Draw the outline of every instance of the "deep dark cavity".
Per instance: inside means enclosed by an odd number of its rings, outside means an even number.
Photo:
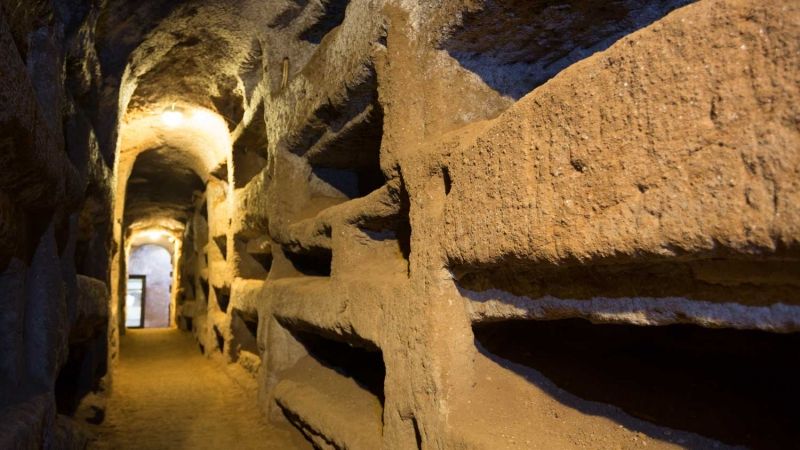
[[[320,248],[316,248],[300,251],[294,251],[284,248],[284,254],[298,272],[304,275],[313,276],[331,276],[332,259],[333,255],[330,249]]]
[[[689,431],[727,443],[763,449],[790,448],[800,437],[799,388],[796,381],[800,375],[800,334],[779,334],[757,331],[705,328],[687,325],[653,327],[629,325],[597,325],[581,319],[550,321],[506,321],[474,325],[473,330],[478,348],[507,368],[527,377],[532,369],[540,373],[568,393],[585,400],[611,404],[636,417],[666,427]],[[551,392],[564,403],[574,403],[557,392]],[[581,404],[569,405],[581,409]]]
[[[214,289],[216,300],[219,307],[222,312],[227,312],[228,306],[230,302],[230,288],[226,287],[216,287],[215,285]]]
[[[92,339],[70,345],[68,358],[66,363],[61,369],[56,380],[55,389],[56,406],[59,413],[69,415],[74,414],[79,405],[82,398],[89,393],[98,390],[100,379],[107,371],[107,350],[105,333]]]
[[[266,154],[267,156],[268,141],[264,116],[264,107],[262,102],[254,113],[252,119],[247,125],[238,139],[233,143],[234,184],[236,188],[241,188],[245,186],[265,168],[267,163]]]
[[[204,297],[205,301],[208,302],[210,298],[209,296],[210,294],[210,290],[208,281],[204,278],[203,277],[199,277],[199,281]]]
[[[293,330],[292,334],[305,348],[312,357],[322,364],[337,371],[341,375],[351,378],[362,387],[374,395],[383,403],[384,399],[384,388],[385,368],[381,351],[371,346],[367,347],[328,338],[320,334],[303,330]]]
[[[445,167],[442,167],[442,176],[444,187],[445,196],[449,194],[452,188],[452,181],[450,173],[449,168]]]
[[[321,43],[322,39],[332,30],[342,24],[345,18],[345,12],[350,0],[322,0],[323,7],[323,11],[316,23],[300,35],[300,39],[316,44]]]
[[[386,179],[380,165],[380,151],[382,143],[384,116],[383,108],[377,100],[377,82],[374,70],[370,69],[368,77],[357,86],[349,90],[347,100],[340,104],[328,104],[316,111],[316,119],[297,137],[293,141],[289,151],[305,157],[311,167],[313,175],[349,199],[364,197],[385,184]]]
[[[624,298],[683,298],[722,303],[734,301],[750,305],[770,305],[796,299],[800,281],[795,281],[800,265],[791,258],[781,258],[747,261],[748,260],[719,258],[690,261],[676,261],[672,259],[638,257],[616,263],[600,261],[596,264],[588,264],[561,266],[522,260],[508,260],[494,265],[452,265],[451,269],[457,274],[457,284],[462,289],[475,292],[495,289],[534,299],[551,296],[563,299]],[[743,282],[737,274],[748,273],[749,280]]]
[[[239,349],[255,354],[259,354],[257,340],[259,322],[258,315],[254,313],[248,313],[237,309],[233,309],[231,317],[231,330],[233,334],[234,340]]]

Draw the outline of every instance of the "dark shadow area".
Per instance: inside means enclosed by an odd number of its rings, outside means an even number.
[[[217,246],[222,254],[223,260],[227,260],[227,235],[221,235],[213,237],[213,241]]]
[[[501,94],[518,99],[556,75],[562,70],[596,52],[604,50],[621,38],[658,20],[676,8],[689,4],[693,0],[615,0],[600,2],[588,0],[484,0],[483,7],[465,15],[462,23],[441,46],[466,69],[480,76],[486,84]]]
[[[323,248],[314,248],[306,251],[298,252],[291,251],[284,247],[283,251],[286,257],[297,271],[305,275],[314,276],[330,276],[332,263],[332,250]]]
[[[318,112],[318,117],[323,118],[324,127],[307,128],[308,135],[304,146],[293,147],[293,152],[306,158],[311,166],[313,174],[319,179],[340,192],[349,199],[363,197],[381,187],[387,182],[380,166],[380,153],[383,131],[383,109],[377,101],[377,93],[370,90],[377,88],[372,80],[367,80],[360,88],[353,90],[354,97],[349,98],[348,103],[338,108],[325,108]],[[371,102],[363,105],[364,100]]]
[[[199,164],[194,157],[169,146],[164,146],[145,151],[138,155],[134,164],[127,182],[125,206],[125,223],[132,223],[138,220],[150,217],[157,217],[168,212],[181,221],[188,221],[193,213],[194,192],[203,189],[203,180],[189,167],[197,167]]]
[[[193,319],[190,317],[182,316],[178,318],[179,328],[185,331],[189,331],[189,332],[193,331]]]
[[[108,271],[109,262],[107,256],[110,251],[112,229],[111,224],[111,211],[98,199],[106,197],[106,190],[95,183],[90,183],[87,189],[85,202],[79,216],[79,233],[77,238],[75,254],[75,262],[77,273],[95,278],[103,278]],[[107,204],[111,204],[110,197]]]
[[[332,30],[340,25],[344,21],[346,9],[350,0],[322,0],[323,11],[315,24],[300,34],[299,38],[315,44],[319,44],[325,36]]]
[[[226,287],[218,287],[214,286],[214,290],[217,303],[221,311],[226,313],[230,302],[230,288]]]
[[[237,234],[234,238],[234,244],[236,248],[236,253],[238,257],[234,262],[237,264],[238,276],[248,279],[257,279],[262,280],[266,278],[271,270],[273,258],[272,251],[272,243],[270,238],[262,232],[243,232]]]
[[[217,349],[218,349],[220,353],[224,353],[225,346],[225,342],[224,337],[216,325],[212,326],[215,336],[217,345]]]
[[[399,193],[400,207],[400,211],[399,218],[397,222],[396,231],[399,246],[403,255],[404,259],[409,260],[411,252],[411,244],[412,230],[410,222],[410,199],[404,182],[401,182]]]
[[[450,267],[460,288],[475,292],[481,292],[495,289],[534,299],[550,296],[562,299],[587,300],[597,298],[682,298],[719,303],[737,302],[746,305],[770,305],[780,303],[797,304],[800,300],[800,265],[792,257],[758,260],[728,259],[722,258],[675,261],[656,256],[637,255],[633,256],[618,256],[616,260],[585,261],[581,264],[569,263],[559,265],[512,258],[499,259],[490,265],[451,263]]]
[[[540,373],[566,392],[585,400],[613,405],[634,416],[656,425],[693,432],[729,444],[745,445],[755,449],[781,449],[793,447],[800,437],[800,411],[800,387],[797,382],[800,377],[800,334],[784,334],[726,329],[711,329],[688,325],[653,327],[626,325],[598,325],[579,319],[549,321],[506,321],[473,325],[477,345],[501,365],[535,382],[536,377],[529,369]],[[550,394],[573,407],[583,410],[585,405],[577,405],[557,392]]]
[[[311,167],[315,176],[341,193],[349,199],[360,198],[365,196],[382,186],[386,181],[379,167],[364,168],[357,170],[335,169],[331,168]]]
[[[409,215],[410,211],[410,200],[404,183],[401,178],[399,183],[389,182],[384,188],[388,190],[390,201],[397,206],[396,212],[390,215],[376,216],[365,215],[358,218],[357,225],[362,232],[371,239],[377,241],[383,241],[392,240],[396,242],[403,258],[408,262],[411,251],[411,228]]]
[[[209,284],[207,280],[201,277],[199,277],[199,281],[206,303],[208,303],[210,298],[209,299],[210,291]]]
[[[330,126],[330,134],[306,151],[297,152],[306,156],[312,166],[346,169],[373,168],[379,164],[379,155],[383,133],[384,113],[382,107],[377,101],[377,93],[363,93],[364,99],[356,98],[351,99],[355,104],[352,113],[348,114],[346,107],[343,111],[331,112],[327,122]],[[374,101],[362,109],[358,108],[361,101],[370,99]]]
[[[383,405],[384,399],[384,390],[385,368],[381,351],[373,346],[354,346],[354,344],[331,339],[313,332],[301,330],[291,330],[292,334],[305,348],[312,357],[325,366],[330,368],[342,375],[353,379],[362,387],[377,397]]]
[[[266,123],[264,117],[264,103],[260,103],[250,122],[244,129],[242,133],[233,145],[234,188],[240,188],[245,186],[256,176],[263,170],[267,163],[266,157],[268,144],[268,140],[266,132]]]
[[[450,169],[446,167],[442,167],[442,175],[445,195],[449,195],[450,192],[452,187],[452,179],[449,170]]]
[[[313,166],[350,169],[362,166],[370,166],[378,156],[383,126],[383,111],[378,99],[378,89],[377,74],[374,67],[365,67],[365,75],[353,85],[348,85],[344,96],[330,99],[318,107],[301,131],[287,140],[287,149],[294,154],[306,157]]]
[[[55,383],[55,394],[57,410],[59,414],[73,415],[78,407],[81,400],[89,393],[98,389],[100,379],[107,373],[107,362],[106,333],[100,333],[97,337],[86,341],[72,344],[69,348],[68,359],[60,371]]]
[[[203,195],[203,201],[201,205],[198,210],[200,214],[200,216],[204,221],[206,227],[207,227],[208,219],[208,204],[207,199],[205,193]]]
[[[240,350],[244,350],[257,355],[259,354],[257,342],[257,336],[259,320],[257,314],[250,314],[237,309],[233,309],[231,319],[231,329],[234,339]]]
[[[257,262],[262,268],[267,275],[271,269],[273,258],[272,253],[248,253],[253,260]]]

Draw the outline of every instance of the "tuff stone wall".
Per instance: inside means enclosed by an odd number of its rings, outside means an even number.
[[[118,357],[129,250],[154,231],[174,253],[174,324],[193,333],[200,349],[253,392],[253,406],[272,419],[285,417],[318,448],[728,448],[789,448],[797,443],[800,361],[800,261],[800,152],[800,7],[794,3],[747,0],[588,1],[460,0],[180,0],[176,1],[0,0],[0,448],[80,448],[86,441],[67,418]],[[177,110],[185,116],[182,125],[165,124],[163,113]]]
[[[318,448],[541,448],[725,447],[733,444],[775,449],[795,441],[796,361],[800,315],[798,292],[798,75],[798,9],[794,4],[731,0],[702,0],[695,2],[367,2],[279,3],[242,70],[244,116],[236,127],[228,178],[211,179],[185,232],[179,317],[206,353],[249,371],[259,391],[258,405],[271,416],[286,415]]]
[[[86,393],[97,388],[107,369],[107,333],[109,312],[108,267],[111,244],[111,169],[98,147],[92,115],[100,75],[94,49],[94,29],[100,7],[91,2],[2,1],[0,9],[0,448],[69,448],[85,446],[85,438],[68,419]]]

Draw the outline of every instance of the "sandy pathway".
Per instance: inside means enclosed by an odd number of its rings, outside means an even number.
[[[193,339],[188,333],[167,329],[131,330],[122,338],[120,363],[114,374],[114,390],[108,402],[106,419],[99,429],[96,447],[106,449],[279,449],[311,448],[301,435],[288,425],[267,424],[261,417],[254,403],[255,392],[247,393],[215,364],[200,353]]]

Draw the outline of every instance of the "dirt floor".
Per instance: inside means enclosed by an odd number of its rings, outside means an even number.
[[[269,424],[260,415],[254,404],[255,393],[248,393],[216,364],[201,354],[192,337],[187,333],[171,329],[128,330],[121,342],[121,356],[118,367],[114,373],[114,387],[106,409],[106,418],[97,430],[94,449],[307,449],[312,447],[289,424]]]

